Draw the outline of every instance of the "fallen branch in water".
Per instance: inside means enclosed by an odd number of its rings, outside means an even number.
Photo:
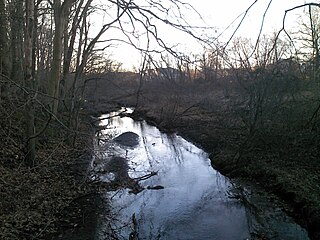
[[[126,113],[126,110],[125,110],[123,111],[122,111],[115,115],[105,117],[101,118],[97,118],[92,116],[91,117],[93,123],[103,121],[101,120],[106,120],[117,117],[129,116],[131,114]]]
[[[150,172],[152,173],[139,177],[133,179],[138,182],[144,180],[151,178],[153,176],[157,175],[158,172]]]
[[[133,229],[129,236],[129,240],[137,240],[139,239],[138,234],[138,224],[135,216],[135,212],[132,216],[132,221]]]

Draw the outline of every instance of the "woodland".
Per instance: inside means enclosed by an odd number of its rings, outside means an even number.
[[[178,14],[182,7],[187,7],[196,10],[184,2],[169,0],[159,2],[150,0],[141,1],[111,0],[101,3],[91,0],[0,0],[0,123],[1,127],[0,156],[0,239],[92,239],[101,201],[99,197],[100,188],[90,182],[87,171],[93,153],[92,148],[95,128],[91,118],[123,106],[134,107],[133,119],[142,118],[166,132],[176,132],[200,146],[210,155],[212,166],[227,176],[257,183],[283,201],[282,207],[307,230],[311,239],[320,239],[320,137],[319,133],[320,99],[320,4],[316,2],[304,4],[287,10],[283,17],[283,27],[268,36],[260,33],[255,40],[235,35],[249,10],[258,0],[247,8],[229,40],[221,41],[217,38],[203,39],[194,32],[194,27]],[[158,34],[158,23],[169,25],[176,31],[183,31],[198,40],[204,47],[203,52],[192,56],[184,54],[165,42]],[[114,42],[125,42],[141,52],[141,66],[134,71],[122,70],[121,63],[108,56],[108,49],[113,46]],[[305,15],[298,19],[299,27],[296,31],[288,31],[285,27],[287,14],[301,8],[305,8]],[[93,31],[93,15],[106,12],[111,20]],[[123,33],[124,39],[103,38],[114,27]],[[142,47],[136,42],[143,37],[146,45]],[[262,234],[255,239],[265,239]],[[143,34],[135,32],[140,28]],[[151,47],[155,42],[158,48]]]

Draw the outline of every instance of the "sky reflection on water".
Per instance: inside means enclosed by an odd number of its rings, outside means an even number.
[[[156,171],[158,175],[141,182],[142,187],[160,185],[165,188],[161,190],[145,190],[136,195],[128,193],[127,189],[105,193],[111,200],[112,211],[116,219],[111,225],[117,235],[117,239],[127,239],[132,229],[132,215],[135,214],[138,225],[139,239],[181,239],[185,240],[192,239],[228,240],[251,239],[250,233],[265,231],[269,238],[278,239],[308,239],[306,231],[296,224],[286,215],[263,199],[255,199],[255,208],[245,207],[237,198],[230,198],[230,193],[236,192],[232,183],[218,172],[211,167],[207,154],[197,147],[178,136],[163,134],[156,128],[147,124],[143,121],[136,122],[127,117],[101,120],[100,125],[108,125],[109,129],[102,130],[102,135],[114,137],[128,131],[132,131],[140,136],[140,144],[135,148],[126,148],[111,141],[101,146],[96,146],[97,152],[103,153],[99,155],[101,165],[111,154],[123,157],[128,160],[130,178],[138,177]],[[110,228],[102,218],[96,239],[106,239],[105,229]],[[256,206],[261,206],[261,209],[256,209]]]

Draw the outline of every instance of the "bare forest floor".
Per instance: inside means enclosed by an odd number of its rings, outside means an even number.
[[[103,94],[98,91],[88,97],[91,108],[102,112],[109,103],[116,103],[120,105],[137,106],[133,116],[138,119],[142,118],[155,125],[164,131],[176,132],[195,143],[209,153],[213,167],[232,178],[241,178],[260,185],[272,194],[279,196],[284,202],[284,208],[291,215],[303,226],[308,230],[311,239],[320,239],[320,147],[320,135],[316,124],[309,126],[309,120],[317,106],[308,103],[317,101],[296,98],[279,104],[276,112],[268,115],[268,108],[261,119],[261,123],[257,123],[254,129],[250,132],[244,115],[249,113],[244,109],[240,90],[233,86],[226,86],[206,84],[170,84],[146,83],[142,87],[138,98],[136,94],[138,86],[133,86],[128,82],[118,82],[117,87],[107,87],[103,84],[108,84],[107,80],[97,86]]]
[[[66,140],[71,133],[62,130],[58,123],[52,121],[49,127],[37,140],[37,163],[34,168],[25,167],[23,156],[23,121],[17,109],[11,103],[4,100],[1,103],[1,113],[0,123],[1,127],[0,156],[0,239],[8,240],[39,239],[69,239],[86,240],[93,239],[95,232],[99,199],[94,188],[87,182],[87,170],[91,157],[92,141],[87,139],[92,139],[90,124],[82,124],[75,146],[68,144]]]

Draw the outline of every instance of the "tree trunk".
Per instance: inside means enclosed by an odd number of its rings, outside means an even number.
[[[3,97],[6,92],[7,82],[6,84],[6,79],[2,78],[4,77],[2,76],[9,77],[10,71],[10,62],[8,48],[9,44],[8,43],[9,39],[8,38],[8,28],[7,13],[6,9],[5,0],[0,0],[0,52],[0,71],[1,77],[0,75],[1,82],[0,97]]]
[[[14,81],[18,83],[22,83],[23,79],[23,75],[24,69],[23,64],[23,37],[24,21],[23,4],[23,0],[17,0],[11,2],[9,7],[10,9],[10,18],[11,32],[10,30],[11,46],[10,50],[11,52],[11,69],[10,78]]]
[[[27,101],[25,111],[26,124],[25,127],[25,134],[27,143],[26,144],[26,163],[29,167],[33,167],[35,164],[36,153],[35,146],[35,123],[34,112],[33,97],[33,93],[29,91],[29,89],[33,90],[34,86],[33,54],[34,46],[33,48],[34,38],[34,0],[25,0],[26,14],[26,19],[24,39],[24,53],[25,59],[24,84],[25,88],[30,92],[25,92],[25,98]]]
[[[70,7],[74,0],[65,0],[61,5],[61,0],[55,0],[53,4],[54,16],[55,29],[54,33],[53,48],[53,56],[50,76],[49,83],[49,90],[50,94],[53,99],[51,105],[52,112],[56,115],[58,110],[60,90],[61,72],[62,59],[63,47],[63,40],[66,23],[68,19]]]
[[[58,100],[60,80],[61,69],[62,53],[63,47],[62,43],[63,35],[63,31],[64,21],[63,16],[61,13],[61,4],[60,0],[56,0],[54,3],[54,20],[55,26],[53,44],[53,55],[49,84],[50,84],[49,88],[50,94],[53,98],[51,107],[54,114],[57,114],[58,104]]]

